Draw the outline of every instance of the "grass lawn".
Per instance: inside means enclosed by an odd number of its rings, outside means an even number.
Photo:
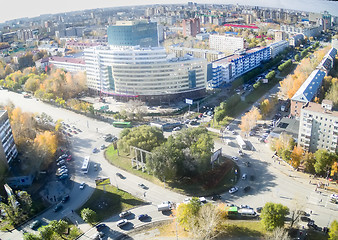
[[[166,187],[170,186],[169,187],[176,192],[194,195],[205,196],[226,191],[231,187],[233,187],[234,182],[230,180],[235,178],[234,170],[239,168],[232,161],[226,160],[231,162],[230,171],[225,174],[223,178],[215,188],[209,189],[204,189],[202,185],[197,182],[193,183],[191,179],[187,180],[181,180],[178,182],[166,182]],[[105,155],[109,162],[116,166],[159,185],[164,186],[164,183],[157,178],[145,172],[144,173],[140,170],[135,169],[137,168],[132,168],[131,163],[130,156],[128,156],[123,153],[123,156],[120,152],[119,156],[113,146],[110,146],[105,153]],[[215,138],[219,136],[215,132],[212,136]],[[223,161],[226,161],[224,158]]]
[[[236,221],[227,220],[221,225],[220,230],[220,231],[225,233],[221,235],[220,239],[222,239],[222,235],[224,238],[225,236],[230,237],[228,236],[235,237],[249,237],[254,238],[259,237],[264,237],[267,233],[260,221]]]
[[[98,222],[99,222],[107,218],[124,210],[129,209],[135,206],[143,205],[144,203],[142,200],[137,198],[130,194],[111,185],[106,185],[105,187],[101,186],[96,187],[95,191],[90,198],[81,208],[75,211],[80,215],[81,210],[84,208],[89,208],[97,213]]]

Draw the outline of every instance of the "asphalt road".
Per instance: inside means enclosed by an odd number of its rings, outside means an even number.
[[[59,219],[65,216],[73,217],[71,210],[80,207],[91,195],[95,186],[94,180],[99,176],[104,177],[110,177],[112,184],[153,204],[133,210],[136,216],[141,213],[148,213],[153,220],[167,218],[156,211],[156,205],[164,201],[182,202],[185,196],[173,192],[112,166],[104,159],[102,151],[93,155],[92,149],[105,143],[103,137],[107,132],[118,136],[121,130],[106,123],[97,121],[64,109],[58,108],[33,99],[26,99],[20,94],[0,90],[0,103],[4,103],[9,99],[23,110],[35,113],[40,113],[44,112],[55,119],[63,119],[65,123],[81,128],[82,132],[70,138],[73,147],[72,152],[74,159],[75,174],[71,178],[75,185],[70,195],[71,199],[60,212],[54,213],[51,209],[37,217],[47,222],[54,219]],[[223,202],[249,205],[256,208],[262,206],[269,201],[282,203],[290,207],[304,210],[308,212],[312,211],[311,218],[315,220],[317,225],[324,227],[337,218],[337,205],[333,205],[328,201],[329,193],[318,194],[314,190],[315,186],[309,184],[302,174],[294,171],[290,168],[271,159],[272,153],[267,144],[258,142],[257,138],[250,136],[247,140],[254,146],[255,151],[244,150],[245,155],[239,158],[238,163],[240,167],[239,178],[244,173],[248,174],[248,179],[240,181],[235,185],[239,187],[239,191],[233,194],[226,193],[222,194]],[[119,230],[115,225],[119,218],[114,215],[109,222],[105,222],[112,230],[106,233],[111,234],[126,233],[141,224],[138,220],[131,219],[131,228]],[[220,141],[215,141],[215,149],[222,147],[224,155],[233,156],[238,156],[238,147],[234,139],[229,146]],[[90,156],[92,162],[98,163],[99,167],[97,172],[92,167],[87,175],[81,174],[80,169],[84,156]],[[15,230],[11,233],[0,233],[1,239],[21,239],[23,233]],[[90,231],[84,235],[89,237],[92,231],[89,225],[84,223],[80,219],[76,219],[81,229],[85,232]],[[85,182],[89,185],[83,190],[79,190],[78,186],[81,182]],[[238,133],[238,121],[234,121],[230,126]],[[139,187],[138,183],[144,183],[150,189],[145,191]],[[116,171],[121,173],[127,178],[123,180],[116,177]],[[252,187],[248,193],[244,193],[243,188],[248,185]],[[244,165],[245,160],[251,162],[250,168]],[[249,180],[251,175],[255,177],[254,181]],[[29,231],[27,226],[23,226],[24,231]],[[236,136],[228,135],[229,139]]]

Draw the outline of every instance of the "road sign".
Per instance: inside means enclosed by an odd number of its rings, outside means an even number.
[[[96,186],[100,186],[112,184],[110,182],[110,178],[99,178],[95,180]]]
[[[187,104],[192,105],[193,104],[193,100],[191,99],[187,99],[185,100]]]

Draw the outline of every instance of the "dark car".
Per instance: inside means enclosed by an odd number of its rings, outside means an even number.
[[[146,190],[147,189],[149,188],[143,184],[138,184],[139,188],[140,186],[141,188]]]
[[[116,175],[117,176],[122,179],[126,178],[122,175],[122,174],[117,172]]]
[[[258,213],[262,213],[261,212],[263,208],[261,207],[257,207],[256,210]]]
[[[140,220],[141,221],[146,219],[150,217],[146,214],[142,214],[138,216],[138,220]]]
[[[96,227],[97,231],[99,231],[107,227],[103,222],[102,224],[98,224]]]
[[[221,199],[221,195],[213,195],[211,198],[211,200],[216,201]]]
[[[30,228],[34,230],[38,228],[41,224],[41,221],[37,220],[35,220],[30,226]]]
[[[62,202],[64,203],[68,201],[70,197],[71,196],[67,195],[62,198]]]
[[[57,204],[54,209],[54,210],[52,211],[57,212],[63,208],[62,204]]]

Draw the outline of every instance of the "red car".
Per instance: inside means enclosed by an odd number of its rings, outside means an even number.
[[[67,157],[67,161],[71,161],[72,159],[72,155],[70,155]]]

